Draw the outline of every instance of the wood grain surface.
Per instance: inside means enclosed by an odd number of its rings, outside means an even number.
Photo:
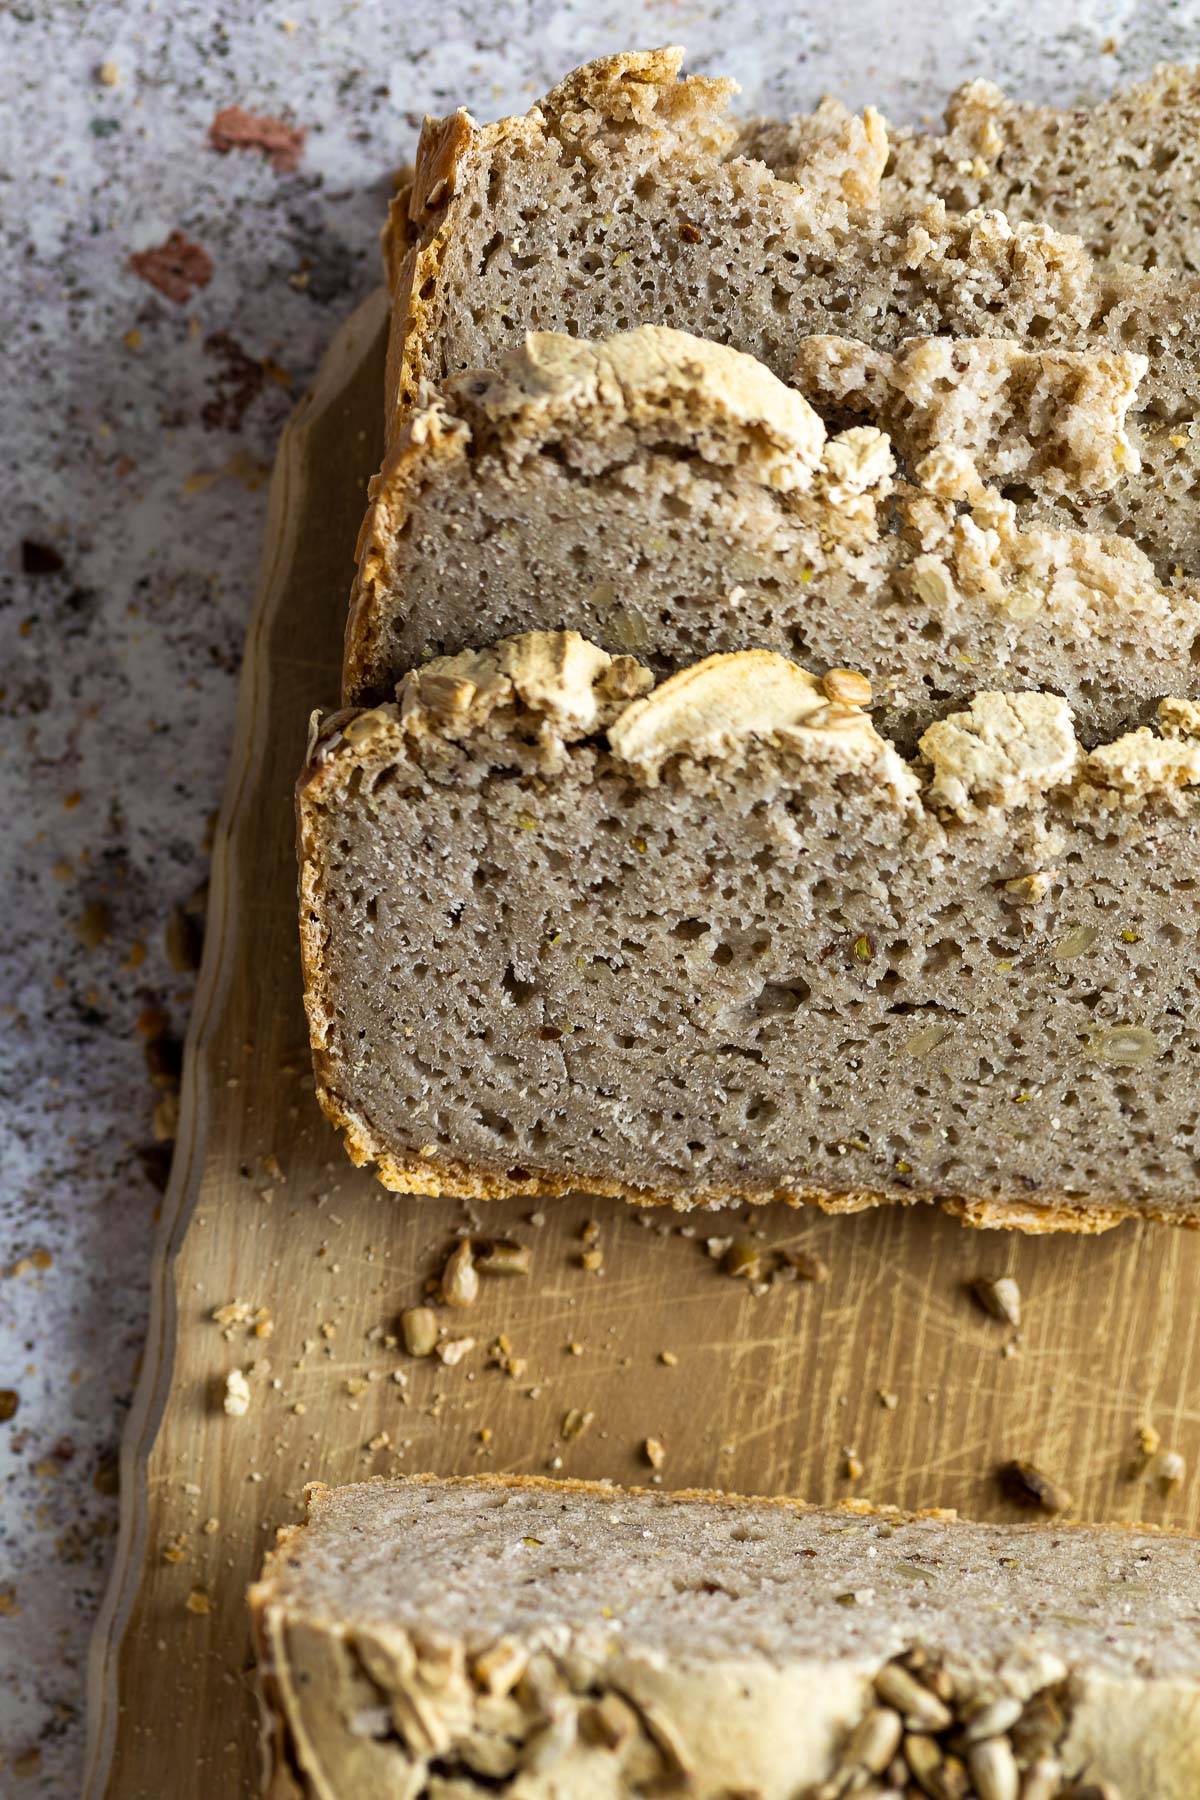
[[[381,295],[348,321],[283,438],[275,472],[260,593],[247,645],[232,769],[216,842],[208,941],[185,1067],[181,1128],[158,1254],[151,1339],[122,1459],[122,1526],[117,1571],[93,1648],[88,1793],[130,1800],[203,1800],[254,1793],[260,1770],[244,1593],[277,1526],[298,1517],[305,1481],[341,1482],[397,1470],[549,1472],[646,1481],[645,1438],[664,1445],[663,1483],[953,1508],[982,1519],[1016,1516],[995,1480],[999,1462],[1026,1457],[1072,1490],[1080,1517],[1200,1527],[1200,1480],[1162,1496],[1138,1468],[1137,1428],[1148,1423],[1200,1470],[1200,1233],[1130,1223],[1098,1240],[976,1233],[925,1207],[832,1219],[809,1212],[650,1214],[587,1198],[480,1206],[391,1196],[348,1164],[313,1099],[297,967],[292,792],[311,707],[335,702],[343,618],[366,479],[380,458],[384,309]],[[532,1245],[531,1274],[486,1279],[474,1308],[440,1316],[474,1347],[454,1366],[407,1357],[396,1341],[399,1310],[420,1300],[464,1222]],[[828,1280],[751,1283],[722,1273],[705,1240],[733,1234],[823,1257]],[[967,1291],[975,1276],[1015,1275],[1025,1304],[1019,1335],[987,1315]],[[230,1371],[248,1371],[249,1410],[231,1417],[222,1405]],[[586,1221],[599,1226],[600,1270],[580,1264]],[[592,1415],[578,1435],[562,1434],[570,1411]],[[238,1301],[249,1316],[218,1323],[212,1314]],[[858,1480],[846,1477],[847,1449],[865,1466]]]

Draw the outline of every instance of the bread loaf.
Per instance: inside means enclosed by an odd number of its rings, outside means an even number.
[[[417,1477],[309,1492],[308,1524],[285,1532],[250,1597],[273,1772],[271,1800],[357,1800],[386,1795],[468,1800],[500,1790],[520,1800],[628,1800],[657,1793],[699,1800],[837,1800],[951,1793],[969,1800],[1193,1799],[1200,1790],[1200,1657],[1195,1628],[1200,1582],[1196,1544],[1138,1529],[979,1524],[856,1506],[821,1512],[790,1501],[628,1491],[591,1484],[498,1477],[448,1481]]]
[[[347,633],[344,697],[348,704],[390,698],[402,673],[427,659],[528,629],[577,629],[609,652],[635,651],[661,674],[718,649],[775,648],[821,671],[847,662],[874,683],[879,728],[909,750],[927,724],[982,687],[1048,687],[1068,698],[1083,738],[1093,744],[1147,719],[1164,693],[1195,690],[1200,607],[1194,584],[1163,585],[1132,543],[1030,521],[1024,528],[994,485],[1015,474],[1063,500],[1117,477],[1126,444],[1123,420],[1134,377],[1124,362],[1020,351],[994,341],[928,341],[893,360],[842,340],[808,340],[809,384],[865,421],[833,436],[807,402],[749,356],[665,328],[645,327],[593,344],[537,333],[488,373],[451,378],[411,416],[372,491]]]
[[[393,438],[424,386],[466,369],[489,368],[531,328],[591,338],[649,323],[678,327],[753,354],[783,380],[794,381],[805,339],[829,331],[892,354],[913,338],[988,336],[1031,350],[1145,358],[1128,437],[1141,467],[1135,480],[1075,497],[1076,523],[1141,543],[1164,578],[1200,571],[1200,435],[1190,429],[1200,412],[1200,277],[1098,262],[1079,241],[1033,219],[1012,223],[996,210],[954,214],[936,194],[904,210],[878,203],[881,125],[877,117],[806,130],[794,181],[745,155],[728,117],[731,84],[678,76],[681,51],[655,51],[608,58],[575,72],[525,116],[481,128],[464,112],[426,125],[413,184],[394,208],[387,249],[396,288],[388,384],[388,429]],[[1010,498],[1037,508],[1018,478]]]
[[[583,1189],[646,1201],[811,1200],[830,1210],[935,1198],[974,1223],[1100,1231],[1126,1214],[1192,1220],[1200,1209],[1194,1070],[1200,1024],[1193,951],[1200,925],[1200,707],[1165,700],[1157,722],[1085,752],[1065,701],[1049,693],[986,693],[926,730],[911,762],[873,728],[854,670],[817,678],[767,650],[711,657],[660,683],[632,656],[611,657],[574,633],[532,634],[435,662],[405,678],[397,703],[334,716],[319,732],[299,788],[302,955],[319,1096],[354,1156],[400,1191],[484,1196]]]

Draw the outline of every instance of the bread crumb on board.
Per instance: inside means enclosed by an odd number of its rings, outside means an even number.
[[[227,1373],[223,1403],[223,1409],[226,1414],[233,1417],[244,1416],[250,1409],[250,1389],[245,1374],[237,1368]]]

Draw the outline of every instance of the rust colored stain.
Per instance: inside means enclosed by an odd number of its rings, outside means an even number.
[[[290,126],[283,121],[267,116],[250,114],[235,105],[218,111],[209,129],[209,141],[212,147],[223,154],[235,149],[257,149],[263,152],[276,170],[281,173],[293,171],[299,162],[305,138],[305,129]]]
[[[130,270],[174,303],[183,303],[191,299],[196,291],[208,285],[214,272],[213,259],[201,245],[189,239],[180,230],[174,230],[163,244],[131,255],[128,260]]]

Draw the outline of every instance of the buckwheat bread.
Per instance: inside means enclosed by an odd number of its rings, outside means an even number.
[[[679,75],[681,51],[659,50],[602,59],[573,73],[525,116],[482,128],[464,111],[425,125],[413,181],[393,208],[385,246],[395,294],[387,390],[388,433],[393,440],[425,386],[467,369],[489,368],[530,329],[592,338],[646,323],[674,326],[753,354],[783,380],[793,380],[804,339],[830,331],[892,353],[908,339],[988,335],[1034,350],[1137,355],[1148,359],[1128,435],[1142,467],[1136,482],[1077,497],[1074,523],[1136,539],[1163,574],[1200,572],[1200,440],[1190,433],[1200,408],[1200,363],[1192,351],[1200,324],[1200,276],[1135,269],[1094,258],[1080,241],[1034,219],[1010,223],[1000,211],[951,212],[935,194],[905,210],[880,203],[886,145],[877,115],[857,120],[833,110],[806,124],[787,180],[747,154],[727,114],[733,84]]]
[[[1050,687],[1070,700],[1083,738],[1093,744],[1149,717],[1164,693],[1196,690],[1200,605],[1193,583],[1162,584],[1134,544],[1019,518],[994,484],[1018,479],[1069,507],[1076,495],[1115,484],[1132,459],[1124,424],[1142,366],[1137,357],[1023,350],[997,340],[920,340],[893,358],[844,339],[812,338],[802,347],[806,388],[865,422],[830,436],[815,409],[750,356],[663,327],[645,327],[593,343],[533,333],[492,372],[450,378],[410,416],[372,492],[348,623],[343,699],[351,704],[391,697],[402,673],[429,658],[527,629],[577,629],[609,651],[636,650],[661,674],[718,649],[775,648],[823,670],[847,661],[874,682],[880,728],[908,749],[931,720],[982,687]]]
[[[1194,67],[1160,66],[1149,79],[1120,90],[1091,107],[1067,109],[1025,104],[1009,98],[991,81],[975,80],[958,89],[947,108],[945,135],[889,129],[891,160],[881,187],[881,203],[905,212],[937,195],[954,212],[980,207],[1001,209],[1011,221],[1042,222],[1080,237],[1094,256],[1148,268],[1200,270],[1200,75]],[[789,164],[801,164],[814,127],[808,119],[799,121],[787,153]]]
[[[978,1524],[857,1505],[823,1512],[798,1503],[502,1477],[450,1480],[418,1476],[308,1492],[308,1523],[284,1532],[250,1598],[274,1800],[355,1800],[382,1794],[468,1800],[501,1789],[515,1800],[633,1800],[633,1796],[687,1794],[693,1800],[829,1800],[948,1793],[970,1800],[1192,1799],[1200,1789],[1200,1564],[1195,1543],[1142,1529]]]
[[[874,729],[851,670],[816,678],[769,650],[712,656],[660,683],[632,656],[611,656],[571,632],[529,634],[410,673],[393,704],[333,716],[317,731],[298,791],[303,968],[318,1095],[354,1157],[399,1191],[481,1197],[586,1190],[684,1206],[734,1199],[812,1201],[832,1211],[933,1199],[975,1224],[1099,1231],[1129,1214],[1196,1222],[1200,1187],[1194,1069],[1200,1023],[1193,953],[1200,924],[1200,707],[1164,700],[1156,723],[1085,752],[1063,699],[1046,693],[986,693],[926,730],[911,762]]]

